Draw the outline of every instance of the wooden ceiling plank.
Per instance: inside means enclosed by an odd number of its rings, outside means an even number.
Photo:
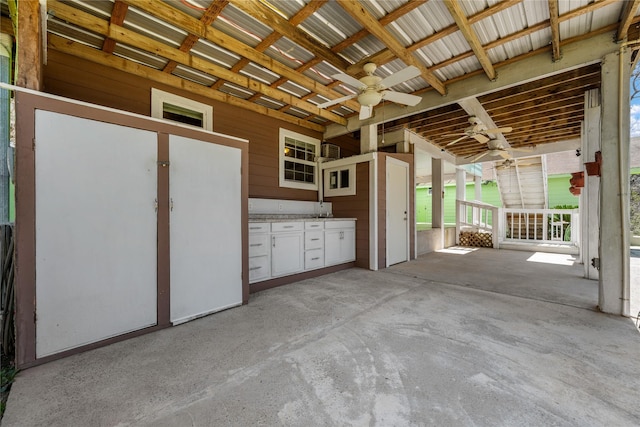
[[[558,0],[548,0],[548,6],[550,17],[551,40],[552,50],[552,61],[555,62],[561,59],[560,42],[559,15]]]
[[[14,36],[13,22],[8,18],[4,16],[0,16],[0,32]]]
[[[478,97],[479,101],[486,106],[495,105],[492,103],[502,101],[506,99],[512,100],[521,97],[531,96],[530,93],[534,93],[543,90],[560,86],[573,86],[578,82],[584,79],[600,79],[600,67],[598,63],[588,66],[572,70],[534,81],[517,86],[484,95]]]
[[[337,0],[341,7],[364,27],[384,44],[398,57],[408,65],[412,65],[420,69],[422,77],[442,95],[446,94],[445,84],[441,81],[429,70],[400,44],[360,3],[354,2],[347,0]]]
[[[222,92],[215,91],[206,86],[185,80],[173,75],[162,72],[135,62],[94,49],[49,33],[48,40],[49,48],[74,56],[129,73],[160,83],[232,105],[290,123],[320,132],[324,131],[325,127],[301,120],[289,114],[279,112]]]
[[[112,11],[110,19],[110,24],[123,25],[128,9],[128,5],[120,0],[116,0],[112,7]],[[111,53],[114,51],[116,44],[115,40],[108,38],[106,38],[103,43],[102,49],[104,52]]]
[[[486,52],[483,48],[478,36],[472,28],[462,8],[457,0],[444,0],[445,5],[454,19],[459,29],[470,46],[488,77],[492,81],[496,79],[496,72],[494,67]]]
[[[324,46],[317,40],[312,37],[289,22],[284,18],[260,2],[241,0],[230,0],[231,4],[274,30],[307,50],[317,57],[321,58],[339,69],[344,70],[348,67],[349,63],[328,48]]]
[[[621,13],[619,27],[617,32],[616,39],[619,42],[624,41],[627,37],[629,28],[638,10],[638,6],[640,5],[640,0],[629,0],[624,3],[623,9]]]

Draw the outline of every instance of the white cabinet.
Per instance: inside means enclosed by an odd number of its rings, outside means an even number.
[[[249,282],[254,283],[270,279],[354,261],[355,257],[355,220],[326,220],[322,219],[310,221],[254,222],[249,223]]]
[[[324,267],[324,223],[321,221],[314,221],[312,222],[305,222],[305,241],[304,251],[305,258],[304,263],[305,270],[310,270]]]
[[[355,261],[355,221],[328,221],[325,225],[325,239],[324,244],[325,252],[325,266],[328,266]]]
[[[270,278],[270,256],[269,223],[251,223],[249,227],[249,282],[252,283],[260,280],[264,280]]]
[[[299,222],[284,222],[280,223],[272,223],[271,228],[271,276],[276,277],[285,275],[294,274],[303,270],[303,235],[302,231],[303,223]]]

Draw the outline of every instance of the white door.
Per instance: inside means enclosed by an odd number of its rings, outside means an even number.
[[[171,293],[170,316],[172,323],[177,324],[242,303],[241,182],[241,151],[235,148],[218,145],[172,135],[170,139],[170,188],[171,208],[170,221]]]
[[[35,134],[36,236],[36,354],[39,358],[153,325],[157,323],[157,227],[154,201],[157,195],[157,133],[45,111],[37,110]]]
[[[388,266],[402,262],[408,261],[409,257],[409,198],[408,194],[409,174],[409,164],[393,158],[387,157],[386,164],[386,250],[387,267]]]

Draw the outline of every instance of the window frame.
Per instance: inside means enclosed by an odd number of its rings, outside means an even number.
[[[154,88],[151,88],[151,117],[157,118],[168,121],[198,128],[210,131],[213,131],[213,106],[171,93]],[[165,103],[196,112],[202,114],[202,127],[197,126],[182,122],[164,118],[163,116]]]
[[[320,149],[321,141],[313,137],[288,130],[280,127],[279,136],[279,186],[285,188],[301,189],[306,190],[318,191],[319,171],[319,165],[316,160],[320,154]],[[313,166],[314,170],[314,182],[310,183],[285,179],[285,161],[291,161],[295,163]],[[285,154],[285,146],[287,137],[296,141],[314,145],[314,161],[309,161],[287,156]]]
[[[353,164],[323,169],[324,179],[323,193],[325,197],[347,196],[356,195],[356,163]],[[331,172],[337,172],[338,188],[332,189],[330,184]],[[345,187],[340,187],[342,178],[341,172],[348,171],[349,179],[349,185]]]

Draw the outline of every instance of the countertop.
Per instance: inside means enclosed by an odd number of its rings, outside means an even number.
[[[323,217],[312,215],[284,214],[249,214],[249,223],[264,222],[283,222],[328,221],[357,220],[356,218],[334,217],[333,216],[327,217]]]

